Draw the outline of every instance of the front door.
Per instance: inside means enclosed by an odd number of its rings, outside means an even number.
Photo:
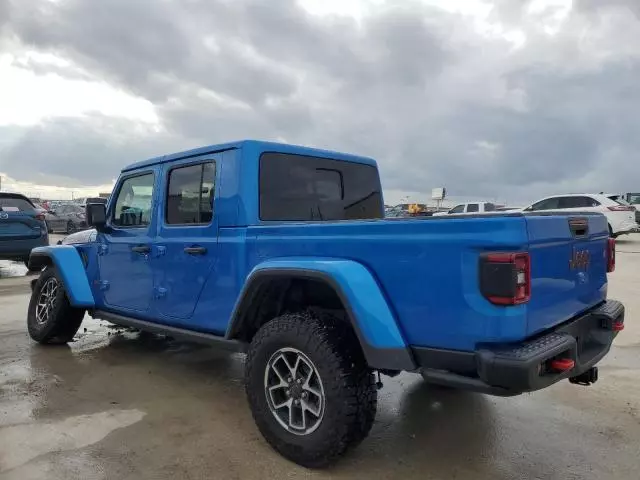
[[[100,273],[99,288],[103,293],[104,307],[126,313],[143,314],[149,310],[153,291],[153,279],[151,249],[154,225],[153,210],[156,174],[152,169],[132,176],[122,178],[116,188],[116,196],[110,205],[108,215],[108,231],[97,236]]]
[[[155,292],[154,310],[168,323],[176,323],[187,327],[207,330],[207,320],[194,318],[194,311],[206,282],[215,281],[215,271],[218,242],[218,227],[213,208],[216,188],[216,161],[219,157],[215,154],[184,160],[164,167],[162,218],[158,218],[158,241],[153,247],[154,252]]]

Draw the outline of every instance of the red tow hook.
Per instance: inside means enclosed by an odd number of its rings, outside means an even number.
[[[575,364],[574,360],[564,358],[566,359],[555,359],[550,361],[549,364],[550,369],[556,372],[564,372],[570,370],[574,368]]]
[[[617,322],[613,322],[612,326],[612,330],[615,332],[619,332],[623,330],[624,328],[624,323],[620,321],[615,321]]]

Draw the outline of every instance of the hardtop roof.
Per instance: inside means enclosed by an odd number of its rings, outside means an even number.
[[[321,157],[339,160],[345,160],[369,165],[376,166],[376,162],[372,158],[309,147],[282,143],[253,140],[241,140],[232,142],[204,146],[184,151],[156,157],[136,162],[129,165],[123,168],[121,172],[125,172],[143,168],[184,158],[192,157],[229,150],[242,148],[246,146],[251,146],[260,151],[273,151],[292,154]]]

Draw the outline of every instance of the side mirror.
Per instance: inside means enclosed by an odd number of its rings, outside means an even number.
[[[104,231],[106,226],[106,205],[101,203],[87,203],[85,210],[85,214],[87,223],[89,226],[94,228],[98,231]]]

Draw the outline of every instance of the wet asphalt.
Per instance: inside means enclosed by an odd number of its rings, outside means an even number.
[[[270,449],[254,426],[242,388],[243,357],[151,335],[136,333],[87,319],[72,345],[61,347],[42,347],[29,340],[25,327],[29,278],[21,266],[0,262],[0,480],[8,479],[295,479],[299,478],[434,479],[639,479],[640,462],[640,328],[636,321],[640,316],[640,236],[619,241],[617,270],[610,278],[610,297],[622,300],[627,308],[626,328],[617,339],[614,348],[600,365],[600,381],[592,387],[572,386],[566,381],[542,391],[509,399],[429,387],[417,375],[403,374],[393,379],[383,377],[377,420],[369,439],[330,470],[308,471],[283,459]]]

